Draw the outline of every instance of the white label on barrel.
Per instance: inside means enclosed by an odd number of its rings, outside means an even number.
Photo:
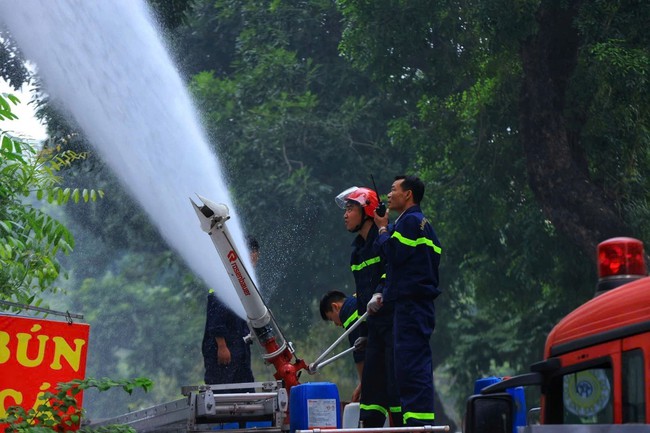
[[[337,408],[336,399],[307,399],[308,413],[308,419],[309,429],[316,428],[337,428]]]

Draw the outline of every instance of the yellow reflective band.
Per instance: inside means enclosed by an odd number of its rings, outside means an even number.
[[[380,262],[380,257],[378,256],[367,260],[357,265],[351,265],[351,269],[354,273],[354,271],[358,271],[370,265],[375,264]]]
[[[359,315],[357,310],[355,310],[350,316],[343,324],[344,329],[347,329],[349,325],[358,319]]]
[[[384,416],[388,416],[388,411],[383,407],[379,405],[373,405],[375,404],[370,405],[360,404],[360,410],[366,410],[368,411],[373,410],[381,412]]]
[[[380,279],[385,279],[386,278],[386,274],[385,273],[381,275]]]
[[[403,414],[403,420],[405,424],[408,419],[412,418],[420,420],[425,420],[432,421],[436,418],[434,413],[423,413],[411,412],[407,412]]]
[[[401,406],[398,406],[394,407],[390,407],[389,409],[391,413],[398,413],[402,411],[402,410]]]
[[[415,247],[422,244],[426,245],[434,249],[435,253],[441,254],[441,247],[436,245],[429,239],[425,237],[422,237],[415,240],[410,239],[403,236],[399,232],[395,231],[391,237],[395,237],[401,243],[411,247]]]

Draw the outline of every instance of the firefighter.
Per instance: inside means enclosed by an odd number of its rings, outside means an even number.
[[[204,335],[202,343],[202,352],[204,360],[205,374],[204,379],[206,384],[220,384],[253,382],[254,378],[251,367],[251,353],[250,346],[244,341],[244,337],[249,334],[249,329],[246,321],[237,315],[216,297],[214,290],[210,290],[208,294],[206,320]],[[256,265],[259,254],[259,243],[252,237],[246,237],[252,264]],[[214,391],[227,393],[232,392],[254,392],[254,388],[233,390]]]
[[[388,416],[393,426],[402,426],[401,415],[393,365],[392,309],[388,305],[384,310],[366,320],[365,324],[360,325],[360,336],[367,336],[366,353],[362,375],[360,405],[360,426],[366,428],[383,427]],[[352,187],[344,191],[336,197],[336,203],[345,210],[344,215],[345,228],[350,232],[357,234],[352,244],[353,250],[351,254],[350,265],[355,281],[358,312],[361,316],[366,312],[366,306],[375,292],[381,292],[384,284],[384,263],[374,251],[373,244],[378,234],[378,229],[373,220],[374,212],[379,203],[377,193],[367,188]]]
[[[356,295],[348,297],[341,291],[333,290],[326,293],[322,298],[320,302],[320,313],[323,320],[331,321],[337,326],[341,326],[346,330],[358,320],[359,316],[357,308],[357,300]],[[359,383],[353,392],[351,399],[352,402],[358,402],[360,398],[361,388],[361,381],[365,356],[365,337],[361,337],[358,327],[348,334],[348,339],[351,347],[356,345],[357,349],[352,352],[359,379]]]
[[[435,326],[435,314],[434,299],[440,294],[438,272],[441,250],[439,241],[430,223],[424,216],[419,206],[424,194],[424,183],[416,176],[397,176],[388,195],[388,208],[400,214],[395,223],[388,225],[388,214],[380,216],[375,213],[374,220],[380,229],[374,246],[386,263],[386,283],[383,293],[376,293],[368,306],[369,314],[380,311],[390,304],[394,304],[395,366],[404,423],[408,426],[432,425],[434,421],[434,391],[432,357],[429,341]]]

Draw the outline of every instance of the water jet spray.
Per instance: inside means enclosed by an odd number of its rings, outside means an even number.
[[[85,1],[77,2],[41,0],[20,1],[0,0],[0,20],[8,29],[27,59],[34,63],[48,95],[66,109],[83,131],[90,144],[145,211],[166,241],[185,261],[188,266],[210,287],[221,287],[227,279],[224,268],[215,265],[209,254],[212,250],[209,242],[187,222],[194,218],[186,200],[197,191],[212,195],[228,205],[231,211],[235,209],[222,175],[221,165],[207,141],[196,110],[184,83],[165,47],[148,7],[143,0]],[[243,318],[243,309],[229,286],[219,292],[219,298]],[[232,211],[231,229],[235,244],[246,245],[237,213]]]

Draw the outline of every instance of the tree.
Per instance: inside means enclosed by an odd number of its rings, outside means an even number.
[[[648,37],[645,29],[650,6],[637,0],[588,2],[540,0],[438,1],[272,1],[199,1],[174,4],[169,22],[180,62],[189,76],[215,148],[222,158],[247,230],[260,239],[263,254],[259,270],[263,290],[289,338],[310,326],[313,312],[307,301],[334,287],[350,292],[352,284],[346,264],[350,237],[344,233],[331,196],[350,185],[368,185],[370,173],[384,192],[395,174],[415,171],[428,183],[424,205],[443,243],[442,274],[444,293],[438,300],[438,325],[433,342],[441,380],[457,381],[452,389],[458,397],[471,393],[473,380],[483,374],[521,371],[540,356],[544,337],[558,318],[592,295],[595,279],[592,268],[595,243],[612,234],[631,234],[644,240],[650,233],[648,199]],[[136,302],[151,301],[150,294],[172,287],[191,294],[187,270],[174,259],[142,216],[117,194],[95,206],[74,210],[74,220],[84,226],[84,264],[75,266],[73,286],[92,299],[90,285],[142,294]],[[67,169],[64,179],[114,190],[98,162],[90,157],[81,168]],[[82,140],[53,117],[51,136],[77,154],[87,150]],[[128,262],[160,271],[156,277],[137,275]],[[5,55],[2,67],[20,77],[20,63]],[[158,325],[141,321],[142,329],[154,329]],[[96,248],[90,239],[104,242]],[[125,357],[136,366],[138,358]]]
[[[37,300],[40,292],[55,290],[53,284],[61,274],[61,267],[57,256],[58,252],[69,253],[74,245],[74,240],[65,226],[42,210],[27,202],[26,198],[30,196],[39,200],[46,199],[49,204],[63,205],[71,199],[75,202],[93,200],[104,195],[102,191],[60,188],[57,171],[84,156],[70,151],[59,153],[43,151],[38,153],[34,147],[22,140],[0,131],[1,140],[0,155],[0,270],[0,298],[28,305]],[[18,99],[10,95],[0,95],[0,120],[12,120],[17,117],[11,112],[10,103],[17,104]]]
[[[40,304],[43,291],[57,292],[54,282],[61,276],[61,267],[57,257],[58,252],[69,253],[74,245],[73,237],[67,228],[60,222],[32,204],[26,202],[26,198],[46,199],[49,204],[62,205],[71,200],[89,202],[103,196],[103,191],[61,188],[57,171],[85,156],[69,151],[58,153],[51,151],[38,151],[27,142],[0,130],[0,300],[16,301],[9,304],[0,304],[1,309],[8,309],[7,305],[18,310],[33,303]],[[2,422],[10,432],[70,432],[76,430],[84,412],[77,404],[75,397],[82,390],[92,388],[107,390],[114,387],[121,387],[130,394],[135,388],[150,389],[153,383],[144,377],[132,380],[113,381],[109,379],[97,380],[91,379],[79,380],[57,385],[56,393],[48,391],[38,398],[43,402],[38,407],[26,410],[19,406],[10,407]],[[11,104],[16,104],[20,101],[12,95],[1,94],[0,99],[0,120],[14,120],[18,117],[11,111]],[[108,432],[133,432],[131,428],[120,426],[110,426],[102,430]]]
[[[88,374],[97,377],[124,377],[145,376],[151,378],[156,384],[156,393],[144,395],[140,393],[133,396],[102,394],[86,400],[86,409],[97,418],[110,417],[136,409],[180,398],[181,386],[197,383],[203,376],[203,366],[200,347],[205,319],[205,297],[201,295],[201,285],[191,279],[181,286],[177,277],[184,274],[174,267],[175,262],[170,253],[165,254],[134,252],[122,256],[112,263],[112,271],[107,271],[96,278],[85,278],[81,281],[75,281],[74,295],[68,304],[77,311],[84,311],[85,318],[92,324],[93,339],[89,342],[88,355]],[[147,268],[150,272],[142,273]]]
[[[263,256],[260,263],[263,291],[272,292],[271,302],[280,320],[290,316],[292,324],[307,325],[307,304],[294,300],[320,296],[325,287],[351,288],[352,279],[347,269],[350,237],[343,230],[340,213],[332,199],[340,191],[352,185],[370,185],[370,174],[401,166],[405,155],[386,138],[384,119],[389,108],[378,89],[341,59],[337,49],[340,33],[340,18],[332,3],[325,1],[273,2],[196,2],[197,16],[189,14],[186,34],[225,34],[228,38],[218,40],[232,45],[199,45],[191,57],[210,61],[196,64],[215,68],[196,74],[192,81],[192,88],[205,115],[207,127],[223,160],[236,202],[243,214],[247,230],[260,239]],[[331,236],[338,228],[339,235]]]
[[[627,131],[614,122],[609,130],[621,148],[613,152],[617,159],[635,158],[639,146],[647,147],[648,139],[642,131],[648,127],[648,104],[641,95],[647,95],[647,72],[650,61],[647,38],[638,30],[644,26],[640,20],[649,18],[650,9],[639,2],[599,2],[595,5],[580,0],[566,3],[542,2],[535,13],[536,31],[521,43],[521,59],[523,71],[521,94],[519,101],[521,140],[525,150],[529,184],[546,215],[556,228],[588,254],[593,252],[596,244],[609,237],[636,234],[639,223],[627,219],[620,209],[628,205],[610,192],[610,188],[627,183],[628,179],[613,179],[614,185],[601,182],[599,171],[604,167],[593,167],[592,148],[594,153],[612,150],[598,145],[603,138],[591,136],[588,131],[606,121],[601,113],[608,112],[633,131]],[[601,90],[613,91],[628,104],[628,108],[598,97]],[[617,78],[618,83],[597,70],[603,66]],[[639,170],[632,161],[632,168],[617,166],[622,172]]]
[[[24,61],[18,53],[18,50],[10,34],[5,31],[0,31],[0,76],[10,84],[15,89],[20,88],[24,83],[29,82],[30,75],[24,63]]]
[[[637,1],[585,3],[581,1],[561,2],[530,0],[512,8],[510,2],[494,1],[463,4],[453,1],[441,2],[431,9],[426,2],[409,2],[409,7],[395,11],[404,2],[390,1],[370,5],[354,1],[339,1],[347,23],[342,46],[345,54],[360,68],[368,70],[399,99],[406,101],[421,114],[464,115],[466,122],[482,121],[467,131],[471,140],[487,140],[484,145],[506,147],[495,138],[503,139],[506,131],[523,150],[528,185],[544,214],[559,232],[591,257],[596,243],[607,237],[632,233],[638,223],[627,221],[621,210],[622,200],[610,191],[630,183],[627,175],[604,183],[603,176],[615,164],[621,170],[620,161],[632,161],[647,138],[642,132],[647,128],[646,73],[648,62],[647,37],[641,28],[649,13],[648,6]],[[611,164],[605,164],[603,139],[617,137],[618,148]],[[468,98],[477,98],[474,112],[460,112]],[[399,29],[407,21],[414,23],[415,31],[404,35]],[[434,94],[448,99],[442,107],[430,99]],[[605,122],[604,113],[614,115],[618,122]],[[386,23],[378,38],[372,30]],[[625,102],[619,105],[609,92],[613,92]],[[602,137],[591,134],[597,127]]]
[[[542,342],[552,323],[594,292],[594,246],[608,236],[630,234],[642,238],[647,235],[646,179],[648,134],[647,71],[649,47],[643,23],[650,15],[648,6],[636,1],[560,2],[535,0],[513,3],[498,0],[483,2],[425,2],[339,0],[337,4],[344,17],[342,52],[358,69],[372,76],[402,110],[391,123],[388,134],[415,154],[411,169],[421,174],[429,184],[427,212],[435,217],[443,246],[443,282],[448,297],[442,296],[442,324],[435,345],[460,382],[460,395],[470,393],[472,380],[507,362],[512,370],[520,370],[541,355]]]

